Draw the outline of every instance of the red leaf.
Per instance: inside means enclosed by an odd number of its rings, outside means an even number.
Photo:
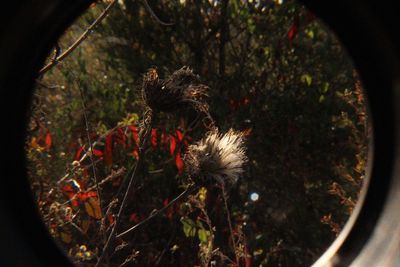
[[[125,147],[126,147],[126,136],[122,128],[118,128],[117,130],[117,134],[118,138],[116,140],[118,143]]]
[[[154,148],[156,148],[157,144],[157,129],[153,128],[151,131],[151,146]]]
[[[168,208],[166,212],[166,216],[171,223],[172,220],[174,211],[173,209],[173,205],[170,205],[172,206]],[[165,207],[169,204],[169,200],[168,198],[164,200],[163,203],[164,207]]]
[[[81,146],[78,150],[75,156],[75,160],[79,161],[77,160],[79,160],[84,149],[84,146]]]
[[[139,137],[137,128],[133,125],[129,125],[128,128],[131,130],[133,139],[137,146],[138,144],[139,146]]]
[[[45,137],[45,145],[47,150],[49,150],[52,144],[52,138],[49,130],[48,129]]]
[[[121,178],[119,178],[115,179],[112,183],[112,186],[115,187],[116,187],[120,186],[121,182]]]
[[[93,197],[97,197],[97,192],[93,191],[88,191],[90,192],[82,192],[78,193],[77,197],[81,200],[84,201],[88,199],[89,198]]]
[[[132,153],[133,156],[137,159],[139,159],[139,149],[136,147],[135,147]]]
[[[250,102],[249,98],[247,97],[242,97],[240,101],[240,104],[243,106],[247,106]]]
[[[79,204],[78,201],[74,198],[76,194],[75,193],[71,186],[69,185],[64,185],[61,189],[71,201],[71,204],[76,207]]]
[[[180,132],[182,131],[176,130],[176,134],[179,142],[182,142],[183,138],[183,134]]]
[[[170,154],[173,155],[175,151],[176,147],[176,141],[175,137],[171,135],[170,138]]]
[[[71,193],[72,192],[73,194],[74,191],[70,185],[65,185],[61,188],[61,192],[62,191],[66,193]]]
[[[130,223],[131,222],[138,223],[139,221],[139,219],[136,213],[132,213],[129,218]]]
[[[244,250],[245,254],[244,252],[245,256],[245,267],[251,267],[251,258],[248,252],[247,246],[245,244]]]
[[[251,258],[248,256],[246,256],[245,261],[245,266],[247,267],[251,267]]]
[[[184,169],[184,165],[183,161],[179,152],[177,154],[176,152],[175,159],[175,163],[178,170],[178,173],[181,174],[182,174]]]
[[[167,136],[165,132],[165,130],[163,130],[161,134],[160,141],[161,145],[163,145],[167,144]]]
[[[108,217],[109,225],[112,225],[114,222],[114,218],[113,214],[108,214],[107,219]]]
[[[77,207],[79,204],[77,200],[76,199],[72,199],[71,202],[72,206]],[[71,196],[70,199],[72,198]]]
[[[167,198],[163,201],[163,205],[164,207],[168,205],[169,201],[169,199]]]
[[[109,166],[112,164],[112,149],[113,137],[112,133],[111,133],[106,136],[105,148],[104,155],[104,160],[106,165]]]
[[[102,157],[104,153],[100,150],[92,148],[94,149],[92,149],[93,151],[93,155],[97,156],[98,157]]]
[[[287,36],[290,42],[291,41],[296,37],[296,36],[298,32],[298,24],[294,22],[291,26],[288,31]]]
[[[299,28],[300,22],[299,16],[297,15],[295,15],[293,21],[293,22],[288,31],[287,35],[290,42],[297,36]]]

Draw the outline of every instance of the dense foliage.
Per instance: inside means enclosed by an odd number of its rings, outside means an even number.
[[[34,99],[26,147],[32,188],[44,221],[51,234],[75,261],[87,266],[95,266],[116,217],[131,169],[141,156],[145,165],[135,181],[134,190],[121,217],[121,232],[140,222],[161,208],[165,210],[133,231],[115,240],[112,245],[112,251],[106,258],[106,265],[113,266],[306,266],[311,264],[333,241],[351,213],[364,177],[367,138],[369,134],[361,84],[351,61],[333,33],[310,12],[294,1],[219,1],[215,0],[147,1],[160,20],[174,24],[164,26],[154,18],[140,1],[123,0],[117,3],[106,18],[75,51],[40,78]],[[227,204],[218,185],[211,183],[204,185],[170,205],[171,201],[182,192],[187,184],[182,157],[188,145],[200,139],[207,132],[208,120],[190,107],[170,114],[161,112],[153,123],[147,148],[143,155],[139,155],[138,145],[146,109],[140,89],[143,75],[150,68],[156,68],[159,77],[165,77],[185,65],[190,66],[209,89],[208,106],[217,126],[224,132],[233,127],[246,136],[248,162],[243,175],[236,184],[226,189]],[[104,1],[93,5],[59,40],[58,47],[65,50],[101,12],[110,1]],[[90,143],[94,153],[89,153]]]

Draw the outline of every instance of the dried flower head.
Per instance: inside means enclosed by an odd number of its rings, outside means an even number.
[[[208,106],[205,101],[207,95],[208,87],[205,85],[200,83],[198,75],[195,75],[189,67],[185,66],[176,71],[168,78],[164,80],[160,79],[155,68],[151,69],[144,75],[143,82],[143,97],[149,107],[154,110],[158,111],[171,112],[184,106],[190,105],[199,110],[206,110]]]
[[[245,151],[243,135],[242,134],[231,129],[226,134],[220,134],[216,128],[208,133],[205,137],[195,144],[189,146],[184,158],[186,172],[196,181],[205,182],[210,180],[215,180],[222,184],[235,184],[239,177],[244,172],[243,165],[248,161]]]

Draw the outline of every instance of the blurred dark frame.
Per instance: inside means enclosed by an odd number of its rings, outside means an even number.
[[[369,109],[373,124],[373,141],[370,147],[371,153],[366,184],[356,208],[339,237],[314,266],[400,266],[400,134],[399,130],[400,96],[399,40],[397,15],[400,10],[395,8],[394,1],[349,0],[302,0],[304,4],[331,27],[345,46],[352,57],[363,81],[369,103]],[[0,194],[0,266],[72,266],[68,258],[55,244],[42,222],[34,204],[27,177],[24,153],[24,142],[26,131],[27,116],[36,76],[52,46],[64,31],[93,2],[88,0],[39,0],[35,1],[14,1],[2,6],[0,10],[0,63],[1,121],[3,138],[1,144],[2,160]]]

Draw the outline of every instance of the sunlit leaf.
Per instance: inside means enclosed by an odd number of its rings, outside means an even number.
[[[109,224],[110,225],[112,225],[114,222],[115,221],[114,216],[113,214],[108,214],[107,217]]]
[[[83,151],[84,151],[85,146],[81,146],[76,153],[75,158],[75,160],[79,160]]]
[[[176,244],[174,244],[170,249],[171,252],[174,252],[179,249],[179,246]]]
[[[49,130],[48,129],[45,137],[45,146],[48,151],[51,147],[52,143],[52,137]]]
[[[93,151],[93,155],[97,156],[98,157],[102,157],[104,153],[103,152],[103,151],[96,149],[93,148],[92,151]]]
[[[170,154],[173,155],[175,151],[176,147],[176,140],[174,136],[172,134],[170,137]]]
[[[179,152],[177,154],[176,152],[175,159],[175,163],[178,170],[178,173],[181,174],[183,173],[184,167],[184,163]]]
[[[312,77],[308,74],[303,74],[301,77],[301,82],[305,83],[309,86],[311,85],[312,81]]]
[[[183,138],[183,135],[181,131],[177,130],[176,131],[177,138],[179,142],[182,142]]]
[[[102,217],[102,211],[101,211],[99,199],[96,197],[90,197],[92,198],[88,198],[84,203],[85,209],[88,215],[96,219],[101,219]]]
[[[199,229],[198,232],[198,237],[201,243],[206,243],[208,242],[208,238],[210,235],[210,231],[203,229]]]
[[[81,201],[85,201],[90,198],[97,198],[97,192],[93,191],[88,191],[90,192],[81,192],[77,194],[77,196]]]
[[[181,218],[181,222],[183,225],[183,230],[186,237],[194,237],[196,233],[196,225],[192,219],[186,217],[185,218]]]
[[[128,127],[131,131],[133,139],[136,145],[139,145],[139,138],[138,131],[136,127],[137,126],[131,125],[128,126]]]
[[[136,146],[132,152],[132,155],[137,159],[139,159],[139,150]]]
[[[206,200],[207,196],[207,189],[205,187],[201,187],[198,192],[198,199],[202,202],[204,202]]]
[[[315,38],[314,37],[314,31],[313,30],[310,30],[306,31],[307,36],[311,39]]]

